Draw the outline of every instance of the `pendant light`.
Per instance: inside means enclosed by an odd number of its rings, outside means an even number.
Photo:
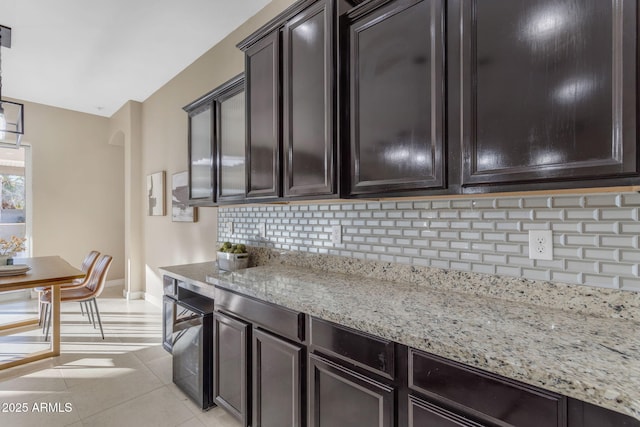
[[[23,108],[23,104],[4,100],[2,98],[2,47],[11,48],[11,28],[0,25],[0,146],[16,148],[20,146],[21,140],[24,133],[23,123],[24,119]]]

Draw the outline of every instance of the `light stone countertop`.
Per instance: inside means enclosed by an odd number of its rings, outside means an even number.
[[[436,290],[415,283],[391,282],[377,279],[283,265],[269,265],[232,272],[220,272],[211,281],[225,288],[359,330],[536,386],[633,416],[640,420],[640,324],[630,320],[605,318],[482,296]]]
[[[179,279],[189,281],[210,294],[212,283],[237,292],[391,340],[510,378],[630,415],[640,421],[640,324],[634,320],[606,317],[470,293],[467,285],[446,291],[446,284],[433,286],[402,280],[390,281],[372,277],[319,270],[282,263],[275,263],[233,272],[218,271],[214,262],[165,267],[160,269]],[[553,289],[545,289],[545,299],[563,299],[564,291],[552,296]]]
[[[203,286],[213,286],[207,282],[207,276],[216,276],[218,273],[218,269],[216,261],[209,261],[207,262],[162,267],[158,268],[162,271],[179,280],[185,281],[196,282]]]

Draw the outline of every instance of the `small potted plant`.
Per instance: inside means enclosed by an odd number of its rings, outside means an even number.
[[[25,246],[26,238],[22,238],[15,236],[11,236],[9,240],[0,239],[0,265],[9,265],[13,263],[12,259],[16,254],[25,250]]]

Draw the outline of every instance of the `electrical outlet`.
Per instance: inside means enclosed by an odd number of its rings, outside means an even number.
[[[549,260],[553,260],[553,238],[551,230],[529,230],[529,259]]]
[[[261,238],[266,238],[266,224],[264,223],[259,223],[257,226],[257,227],[258,236]]]
[[[231,222],[227,222],[227,233],[231,235],[234,234],[234,224],[231,220]]]
[[[332,226],[331,242],[334,244],[342,244],[342,227],[339,225]]]

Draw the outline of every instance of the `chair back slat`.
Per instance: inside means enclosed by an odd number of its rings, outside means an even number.
[[[92,291],[94,298],[100,295],[103,289],[105,284],[108,271],[112,262],[112,256],[108,255],[104,255],[98,259],[92,271],[87,284],[87,288]]]
[[[73,287],[82,286],[88,286],[94,268],[95,268],[98,258],[100,254],[98,251],[91,251],[85,258],[82,264],[81,268],[85,275],[84,279],[79,279],[76,283],[78,284]]]
[[[84,273],[88,274],[91,267],[93,267],[98,258],[100,254],[98,251],[92,250],[87,255],[83,261],[81,267],[81,269]]]

